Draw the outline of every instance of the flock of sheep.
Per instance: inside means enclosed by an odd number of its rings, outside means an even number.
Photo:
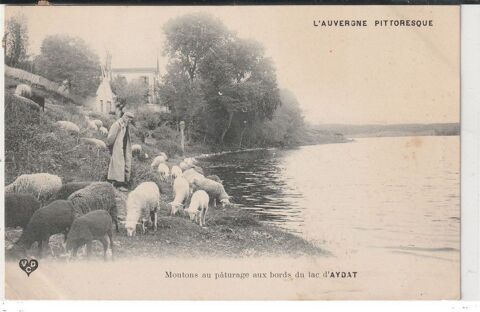
[[[142,234],[146,233],[145,226],[153,223],[153,230],[157,230],[157,213],[160,208],[160,189],[156,182],[149,181],[143,182],[127,195],[126,201],[119,191],[109,182],[70,182],[64,184],[59,176],[47,173],[22,174],[12,183],[5,187],[5,227],[19,227],[23,229],[21,236],[7,252],[7,255],[15,258],[26,257],[27,251],[37,241],[41,258],[44,247],[49,247],[49,240],[52,235],[63,234],[65,250],[67,254],[71,251],[74,257],[77,253],[78,249],[86,245],[88,257],[90,255],[93,241],[98,240],[103,244],[105,260],[109,245],[113,256],[112,222],[119,233],[118,208],[119,198],[126,207],[125,226],[128,236],[134,236],[138,227]],[[174,199],[170,204],[172,216],[180,214],[204,227],[206,223],[206,216],[210,202],[216,207],[217,201],[223,205],[230,205],[230,198],[218,176],[204,176],[202,168],[198,166],[195,158],[187,158],[170,168],[167,164],[168,156],[161,152],[151,163],[151,169],[157,172],[163,182],[171,182],[174,190]],[[34,101],[44,109],[44,99],[39,103],[30,86],[19,84],[14,92],[16,96]],[[104,136],[108,136],[108,130],[99,119],[91,119],[85,115],[86,129],[100,133]],[[63,130],[75,135],[80,135],[80,127],[71,121],[57,121],[56,125]],[[80,138],[81,142],[102,149],[107,149],[104,141],[94,138]],[[132,144],[132,154],[140,159],[148,159],[149,155],[142,151],[141,144]]]
[[[65,251],[75,257],[79,248],[86,245],[88,258],[91,253],[93,240],[99,240],[104,248],[104,257],[106,261],[109,246],[113,257],[113,223],[119,233],[118,208],[118,192],[109,182],[71,182],[63,184],[60,177],[46,173],[22,174],[12,183],[5,187],[5,227],[22,227],[23,231],[20,237],[11,248],[7,250],[7,255],[15,258],[26,257],[27,250],[37,241],[39,248],[39,256],[42,256],[43,248],[47,247],[51,236],[57,234],[64,234]],[[194,158],[186,158],[180,163],[169,168],[166,162],[168,158],[165,153],[160,153],[151,164],[151,168],[156,171],[164,182],[170,181],[173,185],[174,199],[169,203],[171,216],[178,214],[186,216],[201,226],[205,226],[205,219],[210,202],[216,206],[218,201],[222,206],[230,205],[230,197],[226,192],[220,179],[215,175],[204,177],[202,169]],[[146,181],[138,185],[126,198],[126,207],[125,226],[128,236],[134,236],[138,229],[142,234],[146,234],[146,225],[153,225],[153,231],[157,230],[157,213],[160,208],[160,189],[156,182]]]

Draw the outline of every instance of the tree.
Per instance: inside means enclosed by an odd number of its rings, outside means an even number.
[[[171,59],[176,61],[188,75],[191,81],[195,79],[197,68],[202,59],[215,48],[223,45],[231,39],[231,34],[223,24],[217,19],[208,14],[202,13],[195,13],[182,16],[168,21],[164,27],[164,31],[166,36],[166,45],[165,52]]]
[[[36,58],[35,63],[36,68],[39,74],[53,81],[60,83],[67,80],[71,86],[71,91],[76,94],[83,96],[89,96],[94,95],[100,82],[101,75],[99,58],[82,39],[65,35],[53,35],[45,38],[42,43],[40,55]]]
[[[26,18],[24,15],[16,15],[7,20],[5,28],[5,35],[4,39],[5,49],[5,63],[10,66],[15,67],[23,67],[22,65],[27,62],[28,58],[27,52],[28,50],[28,41],[29,39]]]
[[[217,117],[225,121],[220,132],[219,143],[224,144],[226,135],[231,128],[235,114],[239,117],[242,132],[245,120],[251,124],[257,119],[262,120],[272,118],[273,113],[280,103],[275,71],[269,59],[265,57],[263,48],[258,42],[250,40],[237,39],[228,43],[220,49],[211,51],[199,67],[199,74],[202,79],[203,87],[207,103],[211,106],[211,110],[216,112]]]
[[[144,80],[140,78],[127,82],[126,77],[117,76],[112,82],[112,90],[116,95],[118,100],[120,101],[124,100],[128,106],[136,106],[141,105],[147,103],[148,93],[148,85]]]

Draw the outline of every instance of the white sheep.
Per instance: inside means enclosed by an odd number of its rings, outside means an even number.
[[[152,169],[156,169],[160,163],[163,163],[169,158],[165,156],[167,155],[160,155],[156,157],[155,157],[152,163],[151,162],[151,167]]]
[[[183,211],[184,206],[190,195],[190,186],[187,180],[180,175],[175,180],[173,186],[173,187],[175,195],[174,201],[170,202],[171,208],[171,215],[175,215],[177,211],[178,211],[181,207]]]
[[[160,163],[162,164],[159,164],[157,170],[160,175],[160,176],[163,181],[167,181],[167,180],[170,176],[170,171],[169,167],[164,163]]]
[[[150,214],[154,212],[154,222],[153,227],[155,232],[157,229],[157,211],[160,206],[160,192],[158,186],[153,182],[143,182],[135,188],[135,190],[129,193],[126,204],[127,208],[127,212],[125,224],[127,231],[127,236],[132,236],[135,234],[136,226],[139,222],[142,226],[142,234],[145,234],[145,222],[151,219]]]
[[[108,130],[107,128],[102,126],[102,127],[99,128],[99,131],[102,135],[107,136],[108,134]]]
[[[103,122],[101,120],[97,119],[91,121],[94,123],[95,123],[95,125],[99,128],[103,126]]]
[[[98,131],[98,127],[96,123],[87,116],[85,116],[85,118],[87,125],[87,129],[91,130]]]
[[[181,162],[180,162],[178,166],[184,171],[189,169],[193,166],[187,164],[187,163],[183,161]]]
[[[203,190],[197,190],[192,196],[189,207],[184,211],[190,216],[190,220],[194,221],[198,220],[199,225],[202,226],[206,225],[205,220],[209,205],[209,195]]]
[[[195,158],[191,157],[187,158],[186,158],[182,161],[184,162],[189,166],[193,167],[193,166],[197,164],[197,160]]]
[[[26,174],[18,176],[15,181],[5,187],[5,193],[25,193],[30,194],[34,196],[41,201],[45,201],[57,194],[57,192],[61,189],[62,185],[62,181],[60,177],[51,174],[45,173],[37,173],[33,174]]]
[[[142,151],[142,146],[139,144],[133,144],[131,147],[132,153],[138,153]]]
[[[230,196],[226,192],[222,184],[212,180],[206,178],[202,178],[194,177],[191,183],[195,189],[203,190],[207,192],[213,200],[214,206],[216,206],[216,202],[217,200],[221,203],[224,208],[226,205],[230,205]]]
[[[182,176],[182,169],[178,166],[174,165],[173,167],[172,165],[171,172],[171,176],[174,181],[177,177]]]
[[[183,172],[183,177],[191,184],[193,183],[193,179],[195,178],[199,179],[203,179],[204,177],[202,174],[198,173],[195,169],[191,168]]]
[[[107,149],[106,143],[104,141],[94,138],[81,138],[81,141],[88,145],[92,145],[98,148],[99,149]]]
[[[77,134],[80,132],[80,128],[74,123],[69,121],[57,121],[56,124],[62,129],[69,132]]]
[[[28,98],[30,99],[32,94],[32,90],[30,86],[25,84],[18,84],[15,90],[15,95],[23,97]]]

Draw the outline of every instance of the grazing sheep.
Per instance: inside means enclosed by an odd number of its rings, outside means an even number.
[[[138,186],[128,195],[127,202],[127,209],[126,222],[127,236],[132,236],[135,234],[136,226],[140,221],[142,228],[142,234],[145,234],[145,222],[152,219],[151,218],[152,213],[154,217],[154,222],[153,227],[155,232],[157,229],[157,211],[159,207],[160,193],[158,186],[153,182],[143,182]]]
[[[41,204],[35,197],[30,194],[5,194],[5,227],[14,227],[19,226],[25,228],[34,212],[39,209]]]
[[[189,216],[191,221],[198,221],[200,226],[205,226],[206,224],[205,220],[208,209],[209,203],[209,195],[203,190],[199,190],[194,192],[191,199],[189,207],[185,211]]]
[[[75,133],[73,134],[77,134],[80,132],[80,128],[74,123],[69,121],[57,121],[56,124],[62,129],[68,132]]]
[[[15,181],[9,185],[5,187],[5,193],[25,193],[30,194],[34,196],[39,200],[43,202],[53,197],[60,190],[62,186],[62,182],[61,178],[55,175],[50,174],[46,173],[37,173],[33,174],[25,174],[17,177]]]
[[[193,183],[193,179],[195,178],[199,179],[203,179],[204,177],[202,174],[198,173],[195,169],[191,168],[183,172],[183,177],[191,184]]]
[[[99,131],[102,135],[107,136],[108,134],[108,130],[107,128],[102,126],[102,127],[99,128]]]
[[[45,98],[36,92],[34,91],[33,90],[30,99],[40,106],[40,108],[43,110],[41,111],[45,111]]]
[[[158,166],[157,170],[161,177],[162,181],[167,181],[170,175],[170,170],[168,166],[166,164],[162,163]]]
[[[160,163],[163,163],[169,158],[165,156],[167,155],[160,155],[156,157],[155,157],[152,163],[151,162],[151,167],[152,169],[156,169]]]
[[[88,212],[98,210],[105,210],[110,214],[116,226],[116,231],[119,232],[118,223],[118,213],[116,199],[115,189],[109,182],[95,182],[71,194],[67,199],[72,202],[75,212],[76,217],[87,214]]]
[[[216,175],[210,175],[205,178],[212,180],[221,184],[223,184],[223,180],[222,180]]]
[[[25,84],[18,84],[15,90],[15,95],[30,99],[32,95],[32,90],[30,86]]]
[[[195,170],[197,172],[203,175],[204,175],[204,172],[202,168],[198,166],[194,165],[191,167],[191,168]]]
[[[70,201],[58,200],[36,211],[32,216],[21,236],[10,251],[15,256],[26,257],[26,251],[31,247],[34,242],[38,242],[39,246],[39,258],[42,257],[44,245],[48,246],[50,236],[61,233],[66,237],[69,230],[74,219],[74,209],[72,204]]]
[[[94,146],[99,149],[107,149],[106,143],[104,141],[94,138],[81,138],[81,141],[86,144]]]
[[[94,123],[95,123],[95,125],[99,128],[103,126],[103,122],[101,120],[97,119],[91,121]]]
[[[87,124],[87,129],[91,130],[98,131],[98,127],[94,121],[89,119],[86,120]]]
[[[226,192],[222,184],[217,182],[210,179],[204,178],[200,179],[196,177],[194,177],[191,183],[196,189],[204,190],[209,194],[213,201],[215,208],[216,206],[216,201],[219,200],[223,207],[226,205],[230,205],[230,200],[229,202],[230,196]]]
[[[94,182],[89,181],[91,182],[69,182],[63,185],[56,195],[55,198],[57,200],[67,200],[70,195],[75,192],[88,186]]]
[[[170,202],[171,208],[171,215],[175,215],[177,211],[181,208],[183,209],[184,205],[188,199],[190,195],[190,186],[187,180],[181,176],[178,176],[175,180],[173,186],[173,187],[175,195],[174,201]]]
[[[171,176],[174,181],[177,177],[182,176],[182,169],[179,167],[175,165],[173,167],[172,165],[171,172]]]
[[[133,144],[131,147],[132,154],[133,153],[138,153],[142,152],[142,146],[139,144]]]
[[[180,162],[178,166],[180,167],[182,171],[184,171],[189,169],[193,166],[189,165],[183,161],[181,162]]]
[[[86,244],[87,246],[87,258],[89,258],[92,250],[92,242],[96,240],[100,241],[104,248],[104,260],[107,261],[107,254],[108,246],[110,245],[113,260],[113,246],[112,219],[108,212],[101,210],[95,210],[97,211],[92,211],[74,220],[68,233],[66,244],[66,252],[73,250],[73,257],[76,257],[77,251],[79,248]],[[108,236],[109,242],[107,239]]]
[[[182,161],[184,162],[188,165],[193,167],[193,166],[197,164],[198,161],[194,158],[192,157],[188,157],[190,158],[186,158]]]

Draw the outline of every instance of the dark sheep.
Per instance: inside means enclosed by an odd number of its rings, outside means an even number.
[[[30,220],[18,241],[14,244],[13,251],[14,255],[19,254],[24,257],[26,256],[26,251],[31,247],[34,242],[38,242],[39,246],[39,258],[42,258],[43,246],[44,245],[48,246],[50,237],[55,234],[64,234],[65,239],[74,219],[74,207],[70,201],[61,200],[57,200],[46,206],[37,210],[32,216]]]
[[[29,194],[5,194],[5,227],[14,227],[19,226],[24,229],[27,225],[34,212],[39,209],[41,204],[33,195]]]
[[[64,184],[60,190],[57,194],[56,199],[59,200],[67,200],[69,196],[75,192],[88,186],[94,182],[67,182],[69,183]]]
[[[45,109],[45,98],[38,93],[33,90],[32,91],[30,99],[39,105],[43,112]]]
[[[113,250],[112,227],[112,219],[109,213],[103,210],[95,210],[75,219],[67,236],[66,247],[67,252],[73,249],[73,257],[75,257],[79,248],[87,244],[87,256],[89,259],[92,248],[92,242],[96,240],[100,241],[104,248],[104,260],[107,261],[107,252],[109,243],[112,253],[112,260],[113,258]],[[107,239],[107,235],[109,239],[108,243]]]
[[[114,187],[109,182],[95,182],[71,194],[67,199],[72,202],[74,207],[76,216],[84,215],[91,211],[98,210],[104,210],[110,213],[112,218],[115,223],[117,232],[119,232],[118,221],[118,212],[116,200],[116,192]]]

